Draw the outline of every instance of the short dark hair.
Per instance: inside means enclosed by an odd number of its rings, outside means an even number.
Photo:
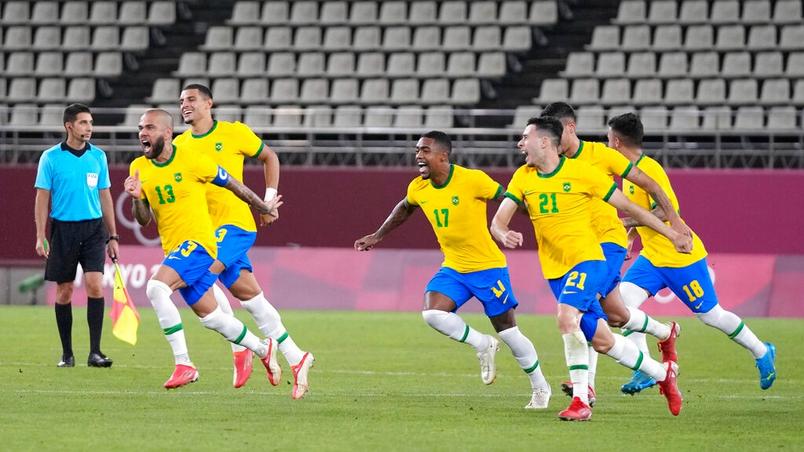
[[[621,115],[610,118],[607,125],[628,145],[637,147],[642,146],[644,131],[643,125],[639,117],[634,113],[629,112]]]
[[[447,154],[451,154],[452,149],[451,140],[448,134],[440,131],[433,130],[425,133],[421,135],[421,138],[429,138],[434,140],[438,145],[442,147],[446,150]]]
[[[193,83],[185,86],[182,91],[194,89],[199,91],[201,94],[210,99],[214,99],[213,98],[211,91],[208,87],[202,84],[197,83]]]
[[[574,122],[577,121],[576,113],[572,107],[568,104],[564,102],[555,102],[546,106],[543,110],[540,116],[543,117],[554,117],[560,119],[570,119]]]
[[[529,119],[527,124],[528,126],[533,125],[538,131],[545,132],[550,136],[551,140],[557,148],[560,144],[561,139],[563,132],[563,126],[558,118],[550,116],[543,116],[539,117],[534,117]]]
[[[69,122],[71,123],[75,121],[79,113],[87,113],[91,114],[89,107],[83,104],[77,103],[73,103],[66,107],[63,113],[63,124]]]

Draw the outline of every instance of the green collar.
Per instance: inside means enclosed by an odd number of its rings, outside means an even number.
[[[638,166],[642,159],[643,159],[645,155],[646,154],[642,153],[639,158],[635,161],[633,166]]]
[[[563,165],[567,158],[562,155],[560,158],[559,164],[557,166],[552,172],[546,174],[540,173],[537,168],[537,173],[538,177],[543,178],[549,178],[553,176],[558,173],[561,169]]]
[[[579,157],[582,152],[584,148],[584,143],[586,143],[582,140],[580,140],[580,143],[578,148],[575,154],[571,157],[569,158],[575,159]]]
[[[154,160],[150,160],[153,165],[157,167],[165,167],[169,165],[174,159],[176,155],[177,151],[176,145],[172,144],[172,147],[173,151],[171,156],[166,162],[162,163],[157,162],[154,158]]]
[[[450,169],[448,177],[444,183],[444,184],[440,185],[436,185],[431,178],[430,182],[432,186],[436,189],[442,189],[446,187],[449,183],[450,182],[454,172],[454,164],[450,164]]]
[[[202,134],[198,135],[192,134],[192,131],[190,135],[194,138],[203,138],[210,134],[216,129],[218,122],[217,120],[213,120],[213,126],[206,132]]]

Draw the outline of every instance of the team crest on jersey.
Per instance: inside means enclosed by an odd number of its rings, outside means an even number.
[[[215,150],[219,152],[223,149],[223,144],[221,142],[217,142],[216,144],[215,142]]]
[[[456,195],[452,197],[452,204],[456,206],[458,205],[460,201],[459,202],[459,197]]]
[[[180,173],[175,173],[174,176],[175,181],[177,182],[181,182],[182,180],[182,174]]]
[[[634,186],[633,185],[629,185],[629,192],[630,194],[634,194],[635,192]]]
[[[569,192],[571,189],[571,183],[567,182],[566,181],[563,185],[563,189],[565,192]]]

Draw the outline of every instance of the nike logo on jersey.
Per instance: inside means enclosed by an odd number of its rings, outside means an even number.
[[[562,291],[562,294],[576,294],[579,292],[571,291]]]
[[[178,257],[173,255],[169,255],[167,259],[169,260],[172,259],[181,259]]]
[[[507,294],[506,294],[505,298],[502,300],[502,304],[506,304],[508,298],[510,294],[511,293]]]

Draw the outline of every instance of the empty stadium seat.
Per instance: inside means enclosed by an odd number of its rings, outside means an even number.
[[[800,0],[776,0],[773,16],[773,22],[778,24],[795,23],[800,23],[802,20],[802,4]]]
[[[9,85],[6,100],[13,103],[31,101],[35,99],[36,95],[36,81],[34,78],[22,77],[11,78]]]
[[[263,104],[267,102],[269,97],[269,82],[264,78],[252,78],[243,80],[241,87],[241,93],[239,102],[242,104]]]
[[[444,30],[442,46],[445,50],[460,50],[471,49],[471,28],[467,26],[450,26]]]
[[[325,72],[325,54],[318,52],[307,52],[299,55],[297,71],[299,76],[306,77],[313,77],[323,75]]]
[[[531,28],[527,26],[510,26],[505,29],[503,38],[502,49],[513,52],[524,52],[531,49],[533,37]]]
[[[383,39],[383,48],[386,50],[408,50],[411,44],[411,31],[409,27],[401,26],[393,26],[385,29]]]
[[[723,77],[743,77],[748,76],[751,72],[751,55],[747,52],[731,52],[724,55],[721,73]]]
[[[689,104],[694,102],[693,89],[693,81],[690,79],[672,79],[667,82],[664,100],[664,103],[671,105]]]
[[[782,76],[784,73],[782,52],[773,51],[771,52],[761,52],[755,55],[754,66],[754,75],[761,78]]]
[[[696,101],[700,105],[720,105],[725,103],[726,97],[726,82],[721,79],[713,79],[709,80],[702,80],[698,83]]]
[[[423,126],[423,114],[424,112],[422,108],[418,106],[407,105],[398,107],[396,110],[393,121],[393,127],[402,128],[419,128]]]
[[[762,82],[761,94],[760,92],[759,103],[763,105],[785,105],[790,103],[791,95],[790,82],[786,79],[767,79]]]
[[[12,76],[22,76],[29,75],[34,72],[34,53],[30,52],[13,52],[8,56],[8,60],[6,66],[5,74]]]
[[[425,114],[424,127],[429,128],[437,129],[444,128],[450,128],[454,126],[454,118],[453,111],[451,106],[444,105],[442,106],[431,106],[426,110]]]
[[[274,80],[271,87],[270,102],[275,103],[294,102],[298,100],[299,96],[299,81],[295,79],[285,78]]]
[[[41,103],[44,102],[56,102],[63,101],[65,98],[67,90],[67,84],[65,79],[61,78],[46,78],[41,80],[39,86],[37,96],[37,101]]]
[[[456,105],[472,105],[479,102],[481,96],[479,79],[474,78],[469,79],[458,79],[453,82],[452,89],[451,102]]]
[[[441,52],[428,52],[419,54],[417,63],[417,75],[425,78],[442,76],[446,70],[446,63],[445,54]]]
[[[467,22],[467,6],[465,1],[455,0],[449,0],[440,2],[439,23],[444,24],[462,24]]]
[[[386,70],[385,61],[385,56],[383,53],[373,52],[368,52],[359,54],[357,65],[357,74],[364,77],[371,76],[377,76],[385,74]],[[389,73],[389,77],[394,75]]]
[[[209,28],[205,37],[205,42],[201,47],[201,49],[208,50],[230,50],[233,46],[233,30],[231,27],[223,26],[214,26]]]
[[[268,75],[281,77],[293,75],[297,73],[296,57],[293,53],[285,52],[272,52],[269,57],[266,71]],[[300,70],[298,75],[303,75]],[[302,54],[303,56],[307,54]]]
[[[743,8],[741,16],[741,21],[748,24],[757,23],[766,23],[770,21],[771,13],[771,6],[769,0],[751,0],[743,3]]]
[[[227,121],[231,122],[240,121],[242,118],[242,112],[240,107],[236,105],[219,105],[214,108],[213,113],[215,119],[223,121]]]
[[[90,28],[82,26],[71,26],[66,28],[63,35],[63,39],[60,47],[65,50],[70,50],[85,51],[90,47],[91,37]]]
[[[147,26],[131,26],[124,29],[120,45],[120,50],[133,51],[141,51],[147,49],[149,46],[149,31]]]
[[[703,117],[702,128],[706,130],[726,130],[732,128],[732,113],[729,107],[721,106],[717,106],[713,107],[708,107],[704,109],[702,116]]]
[[[603,130],[605,126],[605,111],[603,107],[598,105],[580,107],[576,112],[577,119],[576,128],[583,133],[589,133]],[[536,111],[532,116],[539,116],[540,111]],[[522,122],[523,125],[526,122]]]
[[[355,50],[361,51],[382,49],[381,40],[381,31],[380,27],[364,27],[358,27],[354,33],[352,45]]]
[[[707,22],[709,17],[709,6],[707,0],[682,0],[678,19],[680,24],[702,24]]]
[[[317,26],[304,26],[296,29],[294,38],[293,45],[296,50],[317,50],[321,48],[322,44],[322,29]],[[304,4],[308,2],[300,2]]]
[[[622,52],[608,52],[606,53],[602,53],[598,56],[596,74],[598,77],[619,76],[625,72],[625,54]]]
[[[87,2],[83,1],[71,1],[63,3],[60,19],[60,24],[83,24],[87,22],[89,18],[89,11]]]
[[[66,102],[80,102],[90,104],[95,98],[96,93],[95,88],[95,80],[91,78],[76,78],[70,80],[67,90]],[[178,94],[172,101],[178,98]]]
[[[337,79],[332,81],[331,88],[330,101],[337,104],[352,103],[356,103],[359,98],[359,94],[358,81],[354,79]]]
[[[11,116],[9,121],[9,125],[22,126],[31,126],[38,123],[38,108],[36,104],[23,103],[14,105],[11,110]]]
[[[44,50],[57,49],[61,47],[62,37],[61,27],[55,26],[41,26],[36,29],[33,42],[33,49],[38,50]]]
[[[506,72],[506,55],[502,52],[487,52],[480,55],[477,70],[477,76],[487,78],[499,78],[504,76]],[[450,71],[450,75],[462,75],[466,76],[471,75],[471,70],[468,71],[454,74]],[[474,54],[468,54],[472,56]]]
[[[633,103],[636,105],[648,105],[661,104],[663,96],[662,91],[662,84],[661,80],[655,78],[653,79],[643,79],[635,81],[633,96]]]
[[[92,1],[91,6],[90,14],[88,22],[93,25],[108,25],[117,23],[118,13],[118,1]]]
[[[59,126],[63,127],[63,112],[64,108],[63,104],[47,104],[42,107],[38,125],[45,126]]]
[[[571,52],[568,57],[565,70],[559,73],[563,77],[583,77],[592,75],[594,72],[594,67],[595,61],[594,54],[589,52]]]
[[[411,3],[409,11],[409,15],[408,19],[409,23],[420,24],[433,23],[437,21],[437,6],[435,1],[416,1]]]
[[[415,56],[411,53],[393,53],[388,56],[387,70],[387,74],[392,77],[400,77],[413,75],[415,72]]]
[[[122,25],[138,25],[146,23],[147,14],[146,1],[126,1],[121,4],[118,19],[118,23]]]
[[[420,50],[439,50],[441,46],[441,27],[425,26],[423,27],[416,27],[413,37],[413,49]]]
[[[2,19],[0,22],[4,25],[20,25],[30,23],[30,1],[10,1],[5,3],[3,10]]]
[[[741,25],[721,25],[717,31],[716,48],[719,50],[742,50],[745,46],[745,28]]]
[[[304,124],[306,127],[323,128],[332,126],[333,118],[333,114],[332,107],[325,105],[314,105],[306,108],[304,113]]]
[[[476,68],[476,60],[474,52],[453,52],[449,54],[447,66],[447,73],[451,76],[470,76],[476,73],[482,76],[489,76],[490,69],[486,67],[480,68]],[[495,55],[493,54],[482,54],[480,58],[485,62],[484,58],[487,55]]]
[[[417,80],[413,79],[398,79],[393,81],[391,91],[390,102],[394,104],[411,104],[420,102],[419,93],[419,84]]]
[[[323,48],[329,51],[348,50],[351,48],[352,36],[351,28],[339,26],[337,27],[328,27],[325,32],[323,44]]]
[[[26,26],[10,26],[5,32],[5,37],[3,45],[5,51],[18,50],[30,50],[32,43],[32,31],[30,27]]]
[[[152,95],[146,98],[146,102],[154,104],[166,102],[175,101],[179,98],[180,92],[180,80],[161,78],[155,81],[152,90]]]
[[[687,76],[688,72],[688,66],[687,53],[683,52],[669,52],[661,54],[659,64],[658,75],[664,77],[678,77]]]
[[[276,127],[289,127],[287,128],[301,127],[304,115],[304,109],[294,105],[283,105],[273,109],[273,125]]]
[[[664,106],[651,106],[642,108],[639,114],[641,120],[645,131],[649,133],[661,132],[665,131],[668,125],[668,109]]]
[[[262,9],[259,23],[266,25],[286,25],[290,19],[290,8],[287,1],[275,1],[269,0],[264,3]]]
[[[522,0],[507,0],[502,2],[499,12],[498,22],[502,25],[520,25],[527,24],[527,16],[528,6],[526,2]]]
[[[538,26],[547,26],[555,24],[558,22],[558,6],[556,0],[535,0],[531,4],[528,23]]]
[[[650,26],[644,25],[630,25],[625,27],[622,38],[621,47],[626,50],[633,50],[646,49],[650,47],[651,39],[651,30]]]
[[[703,50],[710,50],[714,45],[714,31],[712,25],[694,25],[687,28],[685,37],[684,46],[687,51]]]
[[[779,48],[787,50],[795,50],[804,49],[804,25],[798,24],[800,25],[787,25],[783,26],[779,43]]]
[[[713,23],[735,23],[740,21],[739,4],[738,0],[715,0],[712,5],[711,10],[710,21]]]
[[[612,50],[620,48],[620,28],[615,25],[599,25],[594,28],[589,48],[595,50]]]
[[[599,82],[595,79],[576,79],[572,84],[571,90],[569,98],[571,104],[578,105],[597,103],[599,96]],[[564,98],[549,101],[540,97],[540,103],[545,103],[557,101],[567,101],[566,92]]]
[[[682,31],[680,25],[660,25],[655,28],[652,48],[656,50],[671,50],[680,49],[682,46]]]
[[[796,130],[796,109],[791,106],[785,106],[783,107],[771,107],[768,112],[767,117],[767,128],[773,130]]]
[[[346,128],[362,126],[363,119],[362,118],[363,111],[359,106],[353,105],[340,105],[335,108],[333,119],[333,125],[336,127]]]
[[[258,24],[259,22],[261,4],[257,1],[246,1],[240,0],[235,3],[233,7],[231,18],[227,20],[227,23],[233,25],[243,25]]]
[[[63,52],[40,52],[37,56],[35,74],[38,76],[58,76],[63,75]]]
[[[216,77],[234,75],[236,68],[236,56],[234,52],[214,52],[209,56],[207,72],[211,77]]]
[[[254,50],[259,50],[263,48],[263,41],[264,35],[262,27],[258,26],[241,26],[236,29],[234,40],[234,49],[241,51]],[[231,49],[223,49],[227,51]]]
[[[386,103],[390,94],[389,80],[385,79],[369,79],[364,81],[361,90],[360,101],[365,104],[371,104]]]
[[[240,99],[240,84],[238,79],[232,78],[217,78],[212,81],[211,91],[213,92],[215,102],[221,104],[238,102]]]
[[[757,102],[758,96],[758,84],[756,79],[737,79],[731,81],[729,85],[729,93],[727,103],[733,105],[753,104]]]
[[[348,6],[346,1],[327,1],[322,4],[320,15],[320,23],[325,25],[342,24],[347,23],[348,19]]]
[[[472,48],[477,51],[494,50],[498,50],[501,48],[502,40],[501,28],[497,26],[482,26],[475,28],[472,44]]]
[[[733,126],[735,130],[752,131],[759,131],[764,128],[765,122],[765,115],[762,107],[752,106],[742,106],[737,109]]]
[[[352,3],[349,19],[349,23],[355,25],[368,25],[375,24],[378,19],[378,11],[377,2],[373,1],[356,1]],[[387,2],[382,2],[383,6]]]
[[[669,129],[673,131],[695,131],[699,129],[700,125],[700,112],[697,106],[680,106],[674,108],[670,117]]]
[[[697,52],[692,54],[689,74],[693,77],[709,77],[718,76],[720,72],[719,55],[715,52]]]
[[[50,24],[55,24],[59,22],[59,3],[55,1],[37,1],[33,3],[33,8],[31,16],[30,23],[37,25]]]
[[[355,71],[355,54],[351,52],[341,52],[335,53],[329,55],[326,73],[330,76],[338,76],[343,77],[352,75]]]
[[[444,79],[427,79],[422,82],[421,89],[421,97],[420,101],[426,104],[446,103],[450,101],[450,85],[448,80]]]
[[[750,27],[747,45],[749,49],[756,50],[774,49],[777,45],[777,30],[775,25],[757,25]],[[747,5],[754,3],[748,1]]]
[[[382,1],[381,3],[379,17],[379,23],[386,25],[395,25],[408,23],[408,6],[406,1]]]
[[[318,8],[319,9],[318,2],[314,1],[303,0],[299,1],[295,1],[291,2],[290,19],[290,23],[299,25],[300,24],[313,24],[318,22],[319,16]]]
[[[371,106],[365,109],[365,113],[363,127],[390,127],[392,126],[395,110],[386,106]]]
[[[647,17],[646,10],[646,4],[644,0],[625,0],[620,2],[617,15],[613,22],[620,24],[635,24],[644,23]]]
[[[293,47],[293,38],[292,29],[289,27],[269,27],[265,33],[263,47],[267,51],[280,51],[289,49]]]
[[[240,54],[237,65],[236,75],[240,77],[253,77],[262,76],[265,74],[266,64],[266,56],[264,52],[245,52]]]
[[[300,101],[304,103],[319,103],[327,101],[329,97],[329,81],[322,78],[311,78],[303,81],[301,87]]]
[[[469,23],[476,24],[493,23],[497,23],[497,4],[493,1],[484,0],[470,3],[471,8],[469,14]]]
[[[677,2],[673,0],[654,0],[650,2],[650,8],[647,20],[650,23],[658,24],[665,23],[676,23],[678,10],[677,7]]]
[[[804,76],[804,52],[792,52],[788,55],[787,62],[785,69],[785,75],[789,77],[797,77]]]
[[[89,52],[70,52],[67,56],[64,69],[64,76],[76,76],[89,75],[93,73],[93,55]]]

